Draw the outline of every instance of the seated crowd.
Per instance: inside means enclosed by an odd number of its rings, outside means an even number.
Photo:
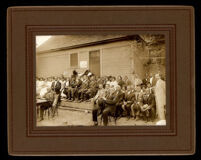
[[[112,76],[97,77],[87,70],[84,74],[80,75],[75,71],[73,71],[73,75],[69,78],[61,77],[50,77],[45,79],[43,78],[37,78],[36,84],[37,88],[37,98],[48,98],[49,93],[54,93],[59,96],[66,99],[68,101],[80,102],[87,101],[91,101],[94,105],[92,112],[92,116],[94,125],[98,125],[97,117],[101,114],[101,118],[105,126],[108,124],[108,117],[113,116],[116,120],[118,117],[125,116],[129,119],[129,118],[140,119],[147,121],[154,120],[156,117],[156,105],[154,91],[153,87],[153,83],[150,79],[151,77],[142,80],[138,78],[132,83],[126,75],[123,79],[121,76],[116,77]]]

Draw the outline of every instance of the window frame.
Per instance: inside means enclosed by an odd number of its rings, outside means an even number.
[[[70,68],[78,68],[78,53],[70,53]],[[76,64],[77,65],[72,66],[72,57],[71,56],[73,55],[77,55]]]

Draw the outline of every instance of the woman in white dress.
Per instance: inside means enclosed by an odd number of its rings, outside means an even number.
[[[45,98],[45,95],[50,91],[51,87],[50,85],[49,87],[48,81],[46,78],[44,82],[43,80],[43,84],[41,86],[40,94],[40,98]]]
[[[165,120],[166,118],[165,119],[165,114],[166,98],[166,85],[164,80],[162,80],[159,74],[156,74],[155,77],[157,80],[155,88],[155,92],[156,108],[156,114],[158,115],[158,119],[161,120]]]

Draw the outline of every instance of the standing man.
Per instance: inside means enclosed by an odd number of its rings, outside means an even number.
[[[69,85],[68,94],[68,100],[74,101],[75,97],[76,83],[76,76],[72,75],[71,78]]]
[[[55,86],[56,82],[55,77],[52,77],[52,82],[51,87],[52,91],[55,91],[54,88],[55,90]]]
[[[52,117],[54,117],[56,112],[57,112],[59,103],[61,102],[60,89],[61,91],[61,83],[59,78],[57,76],[55,83],[54,90],[55,92],[53,96],[54,98],[53,97],[52,111]]]
[[[80,100],[79,99],[79,93],[78,93],[80,88],[82,84],[82,82],[79,76],[77,76],[75,85],[74,96],[76,101]]]
[[[57,78],[55,83],[54,90],[56,93],[56,94],[60,94],[61,86],[61,81],[60,83],[59,78]]]

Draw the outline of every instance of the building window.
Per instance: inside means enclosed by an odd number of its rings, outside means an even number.
[[[72,68],[77,67],[78,67],[78,53],[72,53],[74,54],[70,54],[70,67],[74,67]]]

